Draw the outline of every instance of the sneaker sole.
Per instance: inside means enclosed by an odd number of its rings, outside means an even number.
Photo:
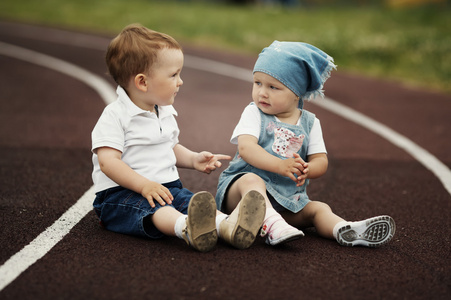
[[[232,233],[232,245],[239,249],[247,249],[253,244],[264,220],[266,209],[266,205],[264,197],[258,191],[250,191],[244,196],[239,205],[240,205],[237,224]]]
[[[341,245],[348,246],[359,246],[357,245],[372,247],[379,247],[389,242],[394,236],[396,228],[394,220],[388,216],[380,216],[378,217],[370,218],[360,226],[354,228],[350,225],[346,225],[338,230],[338,236],[337,240]]]
[[[190,201],[188,208],[187,231],[190,238],[190,245],[199,251],[203,252],[207,252],[214,248],[217,242],[218,237],[217,234],[215,221],[216,215],[216,204],[212,195],[207,192],[200,192],[195,194],[194,194]]]

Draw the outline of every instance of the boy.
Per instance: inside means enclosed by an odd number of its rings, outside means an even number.
[[[106,107],[92,133],[93,173],[96,195],[94,206],[96,212],[106,229],[117,232],[153,238],[159,238],[165,235],[179,237],[196,249],[203,252],[211,250],[215,246],[218,235],[237,248],[244,249],[252,244],[263,221],[264,213],[264,199],[256,193],[250,193],[243,198],[244,203],[228,216],[217,211],[213,196],[208,192],[193,193],[182,187],[176,167],[195,169],[208,174],[221,166],[220,160],[231,158],[225,155],[215,155],[205,151],[198,153],[191,151],[178,143],[179,130],[175,118],[177,113],[171,105],[183,82],[180,76],[184,59],[181,47],[173,38],[165,34],[150,30],[140,25],[129,25],[110,43],[106,56],[106,62],[111,75],[118,85],[117,92],[119,99]]]

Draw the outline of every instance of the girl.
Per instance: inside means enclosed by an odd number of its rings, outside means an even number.
[[[309,179],[320,177],[327,171],[328,161],[319,120],[311,113],[303,109],[303,100],[313,98],[318,95],[323,96],[322,88],[331,71],[336,68],[331,57],[316,47],[301,42],[283,42],[275,41],[261,52],[254,67],[253,76],[254,80],[252,94],[253,102],[246,107],[233,133],[231,142],[238,145],[238,151],[230,165],[220,176],[216,198],[217,207],[224,212],[231,212],[240,203],[241,197],[251,190],[257,191],[265,198],[266,212],[261,233],[266,237],[266,244],[275,245],[302,237],[304,233],[297,228],[314,226],[320,235],[327,238],[334,238],[342,245],[350,246],[359,245],[375,247],[385,244],[392,239],[395,231],[395,223],[390,216],[380,216],[357,222],[349,222],[333,213],[327,204],[309,199],[306,192]]]

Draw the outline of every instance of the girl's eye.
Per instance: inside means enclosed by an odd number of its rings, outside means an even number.
[[[271,89],[277,90],[278,88],[274,86],[270,86]]]
[[[257,85],[260,86],[261,84],[261,83],[257,81],[253,83]]]

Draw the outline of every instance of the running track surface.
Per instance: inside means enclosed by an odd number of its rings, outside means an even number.
[[[396,220],[397,231],[392,243],[378,249],[341,247],[336,242],[320,238],[313,229],[305,229],[306,237],[280,247],[270,247],[260,238],[247,250],[236,250],[221,242],[210,253],[197,253],[175,237],[152,241],[103,231],[91,210],[57,239],[62,230],[51,225],[58,219],[65,228],[70,221],[64,214],[85,195],[91,201],[91,170],[90,133],[105,104],[101,95],[85,82],[55,70],[0,53],[0,178],[1,182],[0,221],[0,299],[331,299],[448,299],[451,295],[450,248],[450,212],[449,169],[451,165],[451,96],[422,90],[387,81],[373,80],[342,72],[335,72],[326,84],[326,96],[346,108],[309,103],[305,106],[321,120],[330,162],[328,173],[322,178],[312,181],[309,187],[310,198],[328,203],[336,213],[350,221],[387,213]],[[229,143],[230,136],[243,108],[251,101],[251,71],[255,57],[196,48],[185,45],[186,63],[182,75],[184,84],[175,102],[181,134],[181,143],[195,151],[205,150],[233,155],[236,148]],[[100,78],[114,91],[113,82],[105,75],[104,52],[110,37],[0,21],[0,42],[35,51],[74,65]],[[383,128],[370,125],[370,130],[340,115],[347,107],[385,126],[410,142],[405,150],[380,135]],[[214,194],[219,172],[209,175],[181,169],[181,178],[185,186],[193,191],[206,190]],[[48,228],[57,232],[46,232],[45,245],[32,244]],[[34,255],[38,257],[37,262],[16,271]],[[42,250],[54,241],[55,246]],[[409,151],[420,154],[415,157]],[[232,66],[241,68],[228,70]]]

